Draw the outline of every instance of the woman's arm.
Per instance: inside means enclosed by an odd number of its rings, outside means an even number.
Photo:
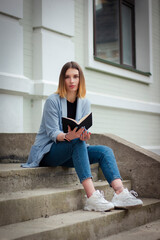
[[[66,133],[60,132],[62,133],[58,134],[56,139],[58,140],[56,141],[65,141],[65,139]]]
[[[84,99],[82,99],[82,114],[81,118],[85,116],[91,112],[91,106],[90,101],[86,98]]]
[[[63,134],[63,133],[60,129],[59,123],[60,121],[60,116],[59,114],[60,110],[57,103],[52,99],[48,98],[50,99],[47,99],[44,107],[44,111],[43,113],[45,128],[47,134],[51,139],[52,141],[56,142],[58,134]]]

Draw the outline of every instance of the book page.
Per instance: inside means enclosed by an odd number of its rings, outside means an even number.
[[[64,119],[68,119],[76,123],[77,124],[79,123],[74,119],[65,117],[61,117]]]
[[[81,119],[78,123],[79,125],[82,121],[83,123],[83,119],[84,120],[92,113],[90,113],[88,114]]]

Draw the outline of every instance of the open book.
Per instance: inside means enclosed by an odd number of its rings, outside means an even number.
[[[77,130],[81,128],[82,127],[86,127],[84,128],[89,129],[92,125],[92,112],[82,118],[78,123],[76,120],[75,120],[71,118],[63,117],[62,118],[63,131],[66,133],[68,132],[68,124],[71,128],[72,131],[75,127],[78,127]]]

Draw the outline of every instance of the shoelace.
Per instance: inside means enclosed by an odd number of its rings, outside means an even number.
[[[98,189],[98,194],[99,192],[98,197],[100,198],[104,198],[104,191],[99,191]],[[85,195],[85,198],[87,198],[87,195]]]
[[[138,197],[137,191],[136,193],[134,190],[131,190],[130,193],[132,196],[137,197]]]
[[[104,198],[104,191],[99,191],[98,189],[99,195],[98,193],[99,200],[100,198],[103,202],[107,203],[105,202],[109,202]]]
[[[99,190],[101,197],[105,198],[104,197],[104,191],[101,190],[100,192]]]

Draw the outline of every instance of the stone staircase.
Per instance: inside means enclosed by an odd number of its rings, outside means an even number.
[[[144,190],[132,178],[135,177],[135,170],[132,169],[129,160],[128,163],[130,171],[124,174],[124,186],[130,189],[139,190],[142,199],[144,203],[143,207],[130,210],[113,210],[109,212],[89,212],[83,211],[83,207],[85,199],[85,194],[83,189],[76,176],[75,170],[61,167],[51,168],[44,168],[24,169],[20,167],[20,163],[21,159],[12,154],[12,158],[2,159],[2,154],[0,157],[1,161],[0,166],[0,240],[23,239],[27,240],[38,239],[48,240],[50,239],[73,240],[77,239],[81,240],[94,239],[99,240],[120,232],[126,231],[150,222],[160,219],[160,201],[159,197],[160,189],[156,188],[156,184],[154,181],[154,176],[158,179],[155,170],[154,175],[150,180],[154,186],[153,190],[149,188],[147,194],[143,194]],[[94,184],[96,189],[103,190],[107,199],[111,201],[113,191],[104,179],[96,164],[91,168],[94,179]],[[119,151],[122,155],[122,144],[125,149],[128,144],[116,139],[112,136],[106,137],[101,136],[103,142],[107,141],[107,145],[111,144],[113,149],[119,145]],[[150,155],[146,152],[146,159],[150,156],[150,161],[146,166],[152,162],[152,167],[159,171],[160,162],[157,155]],[[134,146],[136,154],[133,156],[135,160],[134,168],[136,168],[137,160],[137,154],[143,153]],[[128,146],[127,156],[133,153],[133,146]],[[120,169],[123,164],[119,155],[117,156]],[[144,176],[146,168],[142,160],[144,172],[140,175]],[[98,137],[95,134],[96,138],[92,137],[95,145]],[[18,152],[16,142],[13,150]],[[11,163],[15,159],[17,163]],[[137,167],[141,168],[140,162]],[[137,178],[139,178],[137,169]],[[154,193],[151,195],[151,190]],[[4,141],[3,146],[5,146]]]

